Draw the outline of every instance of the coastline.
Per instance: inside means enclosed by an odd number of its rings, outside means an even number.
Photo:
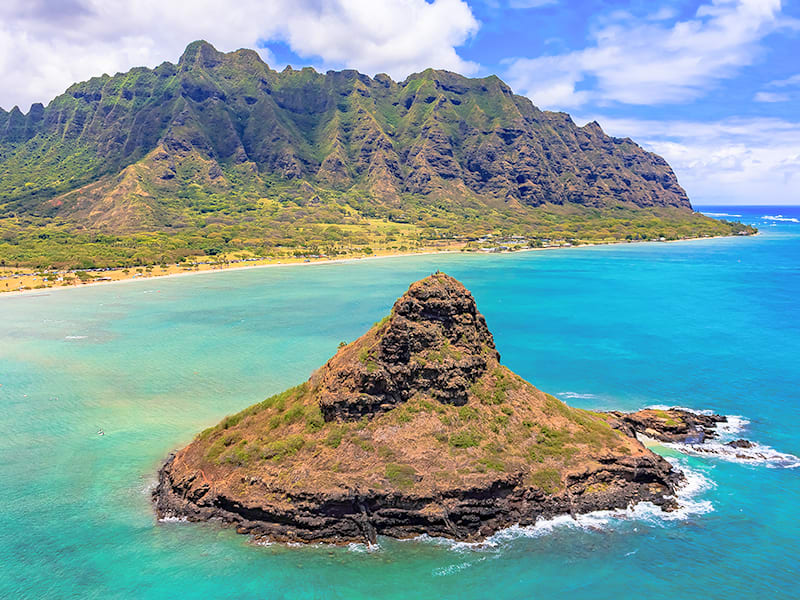
[[[430,249],[414,252],[397,252],[367,256],[354,256],[339,258],[312,259],[307,262],[303,259],[285,259],[288,261],[271,261],[264,264],[259,264],[228,266],[214,266],[210,268],[149,275],[140,277],[134,275],[112,280],[56,285],[18,290],[0,291],[0,297],[35,296],[48,295],[52,292],[147,280],[265,268],[291,267],[319,265],[342,264],[365,260],[378,260],[382,259],[445,254],[514,254],[524,252],[577,249],[616,245],[655,244],[706,241],[742,237],[735,235],[700,237],[673,240],[655,241],[636,241],[626,240],[612,241],[593,244],[582,244],[566,246],[554,246],[531,248],[502,252],[465,252],[460,249],[446,249],[438,250]],[[761,232],[757,232],[746,237],[758,236]]]

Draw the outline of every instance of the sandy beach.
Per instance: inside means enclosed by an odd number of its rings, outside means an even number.
[[[465,252],[462,245],[437,249],[429,248],[408,252],[379,251],[372,255],[352,255],[335,258],[296,258],[243,260],[224,263],[198,263],[190,266],[168,265],[164,268],[158,265],[129,268],[114,268],[103,271],[90,271],[95,277],[82,280],[76,276],[77,271],[58,272],[64,280],[47,281],[38,272],[28,271],[22,274],[13,274],[16,270],[7,267],[0,271],[0,297],[7,297],[25,295],[34,295],[56,291],[166,277],[177,277],[208,273],[235,271],[247,269],[287,267],[345,263],[368,260],[439,254],[451,254]],[[625,244],[692,242],[737,236],[714,236],[674,240],[652,241],[635,241],[623,240],[598,243],[539,247],[500,252],[473,251],[469,254],[509,254],[519,252],[558,250]]]

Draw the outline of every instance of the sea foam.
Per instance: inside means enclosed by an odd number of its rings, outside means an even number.
[[[800,467],[800,458],[794,455],[780,452],[767,445],[755,443],[751,448],[738,448],[715,442],[696,445],[688,444],[674,444],[670,443],[665,445],[684,453],[696,456],[710,456],[733,462],[761,465],[770,468],[783,468],[792,469]]]
[[[695,409],[681,406],[671,405],[656,404],[644,407],[647,409],[660,410],[678,410],[690,413],[701,415],[712,415],[715,413],[710,410]]]
[[[765,220],[783,222],[800,223],[799,219],[792,217],[786,217],[782,215],[765,215],[760,218]]]
[[[726,415],[727,422],[718,423],[715,428],[718,437],[716,440],[698,444],[664,442],[663,445],[689,455],[704,457],[717,457],[724,460],[746,464],[757,464],[772,468],[795,468],[800,467],[800,458],[794,455],[780,452],[767,445],[750,441],[754,445],[749,448],[740,448],[726,445],[736,439],[738,434],[745,430],[750,421],[745,417],[738,415]],[[710,411],[701,411],[677,407],[669,407],[656,405],[650,408],[662,409],[675,408],[699,414],[714,414]]]
[[[581,393],[569,391],[565,391],[563,392],[559,392],[558,396],[565,398],[572,399],[590,399],[597,398],[596,394],[586,393]]]
[[[158,522],[163,523],[188,523],[187,517],[181,516],[167,515],[158,519]]]

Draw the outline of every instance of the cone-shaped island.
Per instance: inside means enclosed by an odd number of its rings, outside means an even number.
[[[492,336],[469,291],[454,278],[438,273],[412,284],[387,317],[354,342],[343,347],[306,382],[251,407],[202,432],[191,444],[169,457],[162,469],[154,498],[159,517],[183,517],[194,521],[216,519],[236,525],[238,531],[275,541],[328,542],[375,541],[376,534],[404,538],[424,534],[476,541],[513,524],[531,524],[543,517],[625,507],[647,500],[667,510],[674,507],[674,491],[681,478],[665,460],[645,448],[640,442],[609,424],[610,416],[573,408],[541,391],[500,364]]]

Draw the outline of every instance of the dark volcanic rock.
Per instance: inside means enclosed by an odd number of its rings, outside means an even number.
[[[748,440],[744,439],[738,439],[726,443],[725,445],[734,448],[743,448],[748,449],[753,448],[757,445]]]
[[[717,437],[716,426],[727,421],[727,417],[719,415],[707,415],[674,408],[665,410],[659,409],[645,409],[631,413],[612,411],[607,413],[611,426],[633,437],[638,433],[659,441],[698,444]]]
[[[375,344],[360,344],[358,360],[354,360],[355,347],[341,353],[329,361],[321,376],[312,380],[320,385],[319,400],[325,420],[357,419],[365,415],[390,409],[420,393],[428,393],[439,401],[456,405],[466,404],[470,387],[486,372],[489,362],[500,358],[484,318],[478,311],[472,295],[456,280],[443,275],[416,282],[394,306],[391,318],[375,332]]]
[[[675,500],[664,495],[683,479],[666,461],[639,457],[627,457],[611,462],[598,469],[569,476],[564,490],[556,495],[528,485],[517,475],[498,477],[486,483],[455,490],[419,494],[406,492],[343,488],[334,492],[290,492],[280,487],[269,491],[280,496],[282,504],[253,503],[215,491],[213,484],[197,483],[197,478],[176,476],[173,454],[162,468],[154,497],[157,514],[161,517],[181,517],[191,521],[217,520],[236,526],[238,532],[265,538],[269,541],[343,543],[356,541],[375,543],[377,534],[398,538],[409,538],[425,534],[463,540],[479,540],[513,524],[532,525],[539,519],[568,514],[574,515],[630,506],[647,500],[668,510],[675,506]],[[264,481],[242,481],[243,486],[263,487]]]

